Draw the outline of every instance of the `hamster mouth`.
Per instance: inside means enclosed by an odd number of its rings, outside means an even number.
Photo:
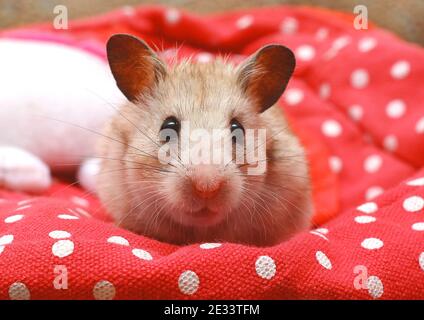
[[[217,213],[213,211],[206,207],[203,208],[197,211],[188,212],[188,216],[189,215],[193,217],[205,217],[212,216],[216,214]]]
[[[217,212],[212,210],[207,207],[204,207],[199,210],[195,211],[190,211],[186,212],[185,217],[187,219],[184,219],[185,224],[199,226],[210,226],[216,224],[222,219],[222,215],[221,215]]]

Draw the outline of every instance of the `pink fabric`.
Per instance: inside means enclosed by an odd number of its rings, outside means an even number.
[[[172,9],[156,8],[125,9],[88,21],[70,23],[70,31],[54,31],[48,25],[31,28],[37,32],[54,33],[72,39],[77,46],[86,41],[103,45],[111,33],[126,32],[134,34],[163,49],[162,56],[173,56],[175,44],[181,45],[179,56],[191,55],[205,62],[219,52],[232,54],[237,60],[270,42],[285,44],[295,52],[298,62],[296,72],[280,102],[297,128],[310,132],[322,142],[329,155],[327,162],[338,178],[340,211],[339,215],[318,229],[300,234],[289,241],[270,248],[257,248],[231,244],[198,244],[182,247],[161,243],[120,229],[109,222],[96,199],[84,195],[82,191],[60,185],[42,198],[0,191],[0,268],[5,271],[0,282],[0,298],[46,298],[69,299],[111,298],[120,299],[170,298],[195,299],[206,298],[281,299],[285,298],[358,299],[383,299],[424,298],[424,91],[419,89],[424,78],[424,50],[407,43],[384,31],[374,28],[360,32],[352,28],[352,20],[343,15],[309,8],[276,7],[269,9],[253,10],[206,17],[199,17]],[[53,282],[56,276],[53,269],[58,265],[66,266],[68,274],[68,290],[55,289]],[[21,30],[3,34],[9,36],[29,31]]]

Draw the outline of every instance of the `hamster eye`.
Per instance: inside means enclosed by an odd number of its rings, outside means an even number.
[[[160,129],[160,137],[162,141],[164,140],[167,142],[171,141],[172,135],[178,135],[181,126],[180,123],[176,117],[172,116],[171,116],[167,118],[166,118],[163,123]],[[169,131],[171,130],[175,132],[173,132]]]
[[[237,141],[241,142],[241,140],[244,136],[245,130],[244,128],[237,119],[232,119],[230,123],[230,128],[232,135],[232,140],[235,144]]]

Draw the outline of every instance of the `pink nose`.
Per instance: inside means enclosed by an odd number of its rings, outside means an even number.
[[[215,197],[219,192],[221,188],[222,183],[221,181],[217,183],[206,184],[208,185],[202,185],[194,182],[192,183],[194,192],[198,197],[205,199],[207,199]]]
[[[193,171],[193,174],[191,178],[193,192],[199,197],[203,199],[207,199],[215,197],[219,192],[222,189],[223,181],[216,167],[212,165],[197,165]]]

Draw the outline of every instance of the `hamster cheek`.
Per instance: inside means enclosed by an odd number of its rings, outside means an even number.
[[[161,192],[163,195],[164,199],[163,201],[167,203],[170,210],[167,210],[167,214],[171,215],[173,219],[179,220],[184,211],[191,207],[190,200],[191,202],[191,194],[186,192],[187,187],[186,185],[187,183],[184,178],[178,175],[174,174],[170,174],[162,178],[164,179],[162,184],[163,188]]]

